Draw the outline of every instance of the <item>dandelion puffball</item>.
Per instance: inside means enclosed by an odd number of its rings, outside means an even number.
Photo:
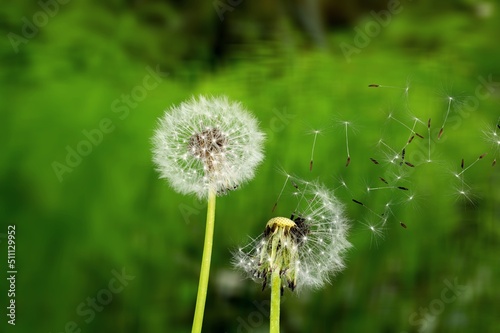
[[[302,181],[296,181],[298,190],[294,193],[299,201],[297,208],[289,218],[281,217],[272,218],[266,225],[264,233],[244,247],[235,252],[233,260],[236,267],[242,270],[252,279],[263,282],[263,289],[271,279],[271,275],[274,270],[278,270],[281,278],[281,286],[289,287],[292,291],[296,288],[300,289],[308,287],[319,288],[329,281],[330,277],[344,268],[343,257],[347,249],[351,246],[347,239],[349,224],[344,212],[344,207],[336,198],[332,192],[319,183],[310,183]]]
[[[200,96],[172,107],[161,117],[153,138],[153,159],[161,178],[166,178],[175,190],[184,194],[194,193],[200,198],[207,198],[209,190],[214,190],[220,195],[236,188],[243,183],[253,178],[256,166],[263,160],[263,148],[264,134],[259,130],[257,120],[238,102],[229,101],[226,97],[210,97]]]

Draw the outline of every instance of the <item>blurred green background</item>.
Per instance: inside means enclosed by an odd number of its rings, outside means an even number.
[[[268,291],[231,269],[231,251],[259,234],[271,216],[291,214],[293,200],[285,193],[275,213],[270,212],[285,179],[281,169],[309,180],[318,179],[337,191],[353,224],[346,269],[325,288],[297,295],[286,291],[281,314],[282,332],[498,332],[500,226],[500,165],[492,166],[500,147],[491,140],[499,119],[500,77],[500,9],[494,1],[357,1],[335,5],[324,1],[197,1],[48,1],[34,2],[9,0],[1,5],[0,137],[2,142],[0,215],[1,300],[1,332],[189,332],[194,308],[204,232],[205,206],[193,197],[177,195],[157,174],[151,162],[150,141],[157,119],[168,107],[198,94],[223,94],[242,103],[257,116],[267,136],[265,161],[259,168],[254,181],[218,200],[212,267],[204,326],[204,332],[268,332]],[[7,225],[16,225],[16,326],[7,324]],[[408,140],[415,116],[421,120],[414,129],[425,138],[415,138],[406,149],[406,157],[416,168],[387,163],[386,154],[398,153]],[[367,225],[378,223],[377,215],[351,201],[355,197],[377,214],[391,213],[381,237],[374,238]],[[366,187],[384,186],[379,177],[411,191],[394,189],[366,192]],[[348,129],[351,164],[346,168],[345,131],[340,121],[353,122]],[[308,172],[314,129],[320,129],[314,156],[314,170]],[[450,95],[454,98],[441,140],[436,137],[444,120]],[[484,152],[486,156],[457,178],[462,158],[467,168]],[[431,163],[425,163],[429,149],[427,122],[431,118]],[[370,83],[404,88],[367,88]],[[393,153],[380,140],[394,149]]]

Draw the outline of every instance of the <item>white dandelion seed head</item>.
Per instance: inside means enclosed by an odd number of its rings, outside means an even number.
[[[298,198],[299,202],[297,207],[290,218],[278,217],[271,219],[267,224],[264,233],[233,254],[233,262],[236,267],[246,273],[249,277],[266,285],[273,270],[279,269],[282,280],[282,285],[291,289],[320,288],[336,273],[344,268],[344,256],[346,251],[351,245],[347,239],[349,222],[345,215],[344,207],[337,199],[332,191],[318,183],[303,182],[297,179],[296,183],[300,194]]]
[[[263,160],[263,148],[264,134],[259,130],[257,120],[238,102],[229,101],[226,96],[216,97],[198,96],[168,109],[159,120],[159,125],[152,139],[153,145],[153,159],[161,178],[166,178],[175,190],[184,194],[194,193],[200,198],[207,197],[209,189],[213,189],[219,194],[223,194],[238,187],[253,178],[256,166]]]

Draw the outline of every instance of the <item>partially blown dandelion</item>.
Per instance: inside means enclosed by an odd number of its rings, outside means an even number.
[[[174,189],[183,194],[195,193],[199,198],[206,198],[211,188],[220,195],[236,188],[243,183],[253,178],[255,167],[263,160],[262,145],[265,136],[259,130],[257,120],[244,109],[239,102],[231,102],[225,97],[207,97],[199,96],[172,108],[165,113],[160,122],[153,138],[154,150],[154,161],[162,178],[166,178]]]
[[[319,183],[309,183],[301,181],[297,181],[299,189],[296,193],[300,201],[296,211],[292,213],[290,218],[280,217],[273,218],[267,223],[264,233],[245,247],[240,249],[234,253],[234,265],[243,270],[253,279],[262,281],[265,286],[273,270],[279,269],[283,284],[291,289],[310,287],[318,288],[328,281],[331,275],[343,269],[343,254],[351,246],[347,239],[348,221],[344,213],[344,208],[331,191]]]
[[[234,255],[234,262],[236,266],[244,271],[253,279],[261,280],[265,285],[274,269],[279,268],[283,284],[291,289],[310,287],[318,288],[328,281],[331,275],[343,269],[343,254],[351,246],[347,239],[348,221],[344,213],[344,208],[331,191],[319,183],[310,183],[302,181],[296,181],[299,189],[295,194],[300,199],[296,211],[292,213],[290,218],[280,217],[273,218],[267,223],[264,233],[244,248],[238,250]]]
[[[319,288],[329,281],[330,277],[344,268],[343,255],[351,244],[347,241],[348,221],[344,213],[344,207],[336,198],[332,192],[319,183],[310,183],[302,181],[296,181],[298,189],[296,193],[299,201],[297,208],[292,214],[290,218],[280,217],[273,218],[267,223],[264,233],[244,247],[234,253],[234,265],[245,272],[250,278],[263,283],[263,289],[270,283],[272,291],[271,300],[271,332],[276,332],[279,325],[279,297],[286,286],[291,290],[307,288]]]
[[[162,178],[166,178],[174,189],[184,194],[195,193],[200,199],[208,197],[207,222],[197,298],[192,330],[193,333],[201,332],[208,284],[213,238],[216,196],[237,188],[240,184],[253,178],[255,167],[263,160],[262,145],[265,135],[259,131],[256,119],[243,108],[240,103],[228,101],[226,97],[208,97],[200,96],[170,109],[163,115],[153,138],[153,159]]]

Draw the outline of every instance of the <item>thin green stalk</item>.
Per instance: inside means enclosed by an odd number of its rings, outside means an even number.
[[[205,237],[199,283],[194,318],[193,320],[192,333],[200,333],[202,329],[203,320],[205,304],[207,293],[210,268],[213,239],[215,215],[216,201],[216,192],[209,189]]]
[[[272,280],[271,291],[271,296],[270,319],[270,333],[279,333],[280,329],[279,330],[280,324],[280,308],[281,286],[281,278],[279,273],[280,269],[279,267],[273,269],[271,280]]]

